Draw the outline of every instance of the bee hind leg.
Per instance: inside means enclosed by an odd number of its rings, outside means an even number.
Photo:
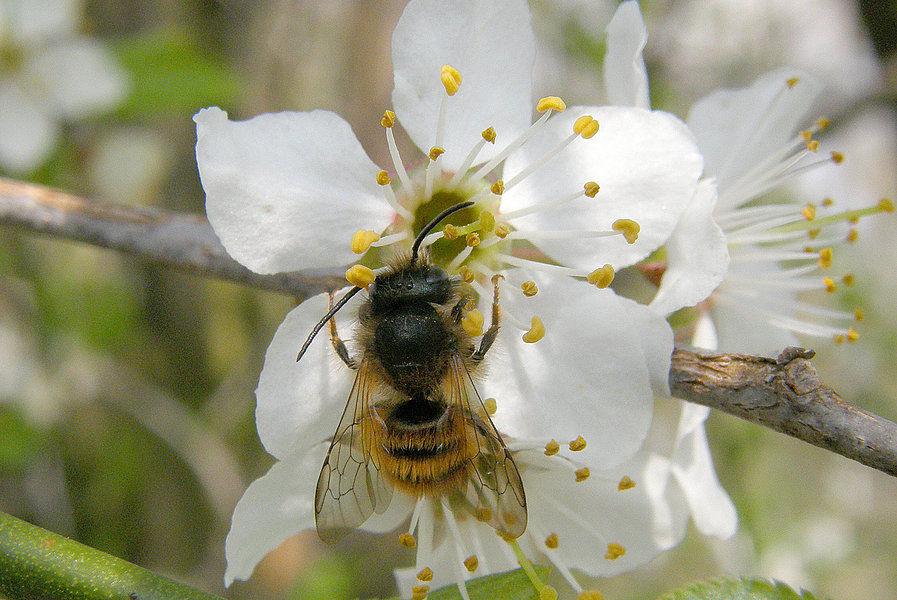
[[[485,332],[481,339],[479,347],[473,354],[471,358],[475,361],[481,361],[496,339],[500,326],[500,308],[499,303],[500,297],[499,286],[499,282],[502,276],[497,274],[492,277],[492,282],[494,287],[491,320],[489,329]]]
[[[335,317],[330,319],[329,324],[330,340],[336,354],[350,369],[355,370],[358,368],[358,362],[350,356],[348,349],[344,342],[338,334]],[[328,310],[333,307],[334,294],[332,291],[329,295]]]

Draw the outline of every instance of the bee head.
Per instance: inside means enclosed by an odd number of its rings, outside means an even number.
[[[413,261],[407,266],[377,277],[370,287],[369,296],[373,313],[378,314],[400,304],[422,302],[444,304],[449,301],[452,293],[452,284],[446,271],[439,267],[417,261]]]

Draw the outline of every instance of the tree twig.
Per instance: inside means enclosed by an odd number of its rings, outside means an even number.
[[[671,388],[675,396],[726,412],[827,449],[897,477],[897,424],[861,410],[847,403],[833,390],[821,383],[808,360],[813,353],[800,349],[788,349],[776,359],[728,354],[699,354],[683,350],[674,351],[670,375]],[[264,276],[253,273],[229,258],[205,218],[160,210],[99,204],[61,191],[0,178],[0,224],[14,225],[26,231],[76,240],[116,250],[199,274],[237,282],[256,288],[281,292],[300,298],[342,285],[338,273],[306,272]]]
[[[784,350],[777,359],[733,354],[697,353],[680,349],[674,351],[669,379],[671,390],[675,396],[732,414],[837,453],[897,477],[897,424],[862,410],[844,401],[839,394],[821,382],[809,359],[815,355],[814,351],[791,347]]]

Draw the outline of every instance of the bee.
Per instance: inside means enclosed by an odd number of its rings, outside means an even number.
[[[417,236],[410,255],[376,276],[358,313],[359,326],[356,334],[361,356],[353,358],[338,334],[332,317],[362,288],[354,287],[330,309],[312,331],[299,353],[298,362],[321,327],[330,322],[331,342],[338,357],[357,374],[343,414],[334,434],[317,482],[315,498],[316,529],[321,540],[332,544],[376,514],[388,509],[394,489],[413,496],[447,500],[452,511],[460,510],[491,526],[507,540],[521,536],[527,525],[526,501],[520,475],[512,457],[485,408],[472,379],[498,334],[500,320],[498,278],[494,282],[491,324],[477,346],[461,325],[470,297],[461,291],[461,283],[418,251],[424,238],[443,218],[474,203],[466,202],[449,207],[429,222]]]

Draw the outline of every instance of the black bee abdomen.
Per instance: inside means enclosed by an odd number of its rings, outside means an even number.
[[[374,334],[374,350],[384,368],[393,379],[397,388],[410,396],[427,389],[429,381],[438,381],[437,376],[446,368],[447,352],[451,347],[453,340],[435,309],[427,303],[411,303],[399,306],[385,314],[376,327]]]

